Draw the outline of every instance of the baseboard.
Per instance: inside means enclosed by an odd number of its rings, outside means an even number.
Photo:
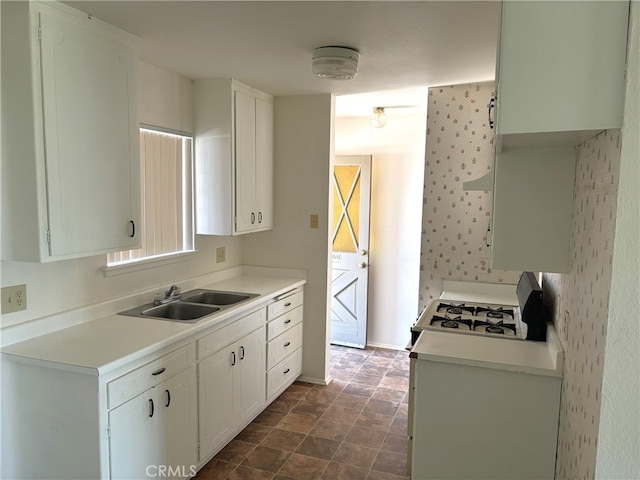
[[[319,385],[327,386],[333,380],[330,376],[324,379],[319,379],[311,377],[299,376],[296,381]]]
[[[401,345],[403,346],[384,344],[367,342],[367,347],[382,348],[382,349],[397,350],[397,351],[406,350],[406,345]]]

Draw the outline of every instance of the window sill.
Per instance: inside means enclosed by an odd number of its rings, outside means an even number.
[[[105,265],[102,269],[104,276],[107,277],[139,271],[166,265],[183,261],[185,257],[190,256],[197,252],[196,250],[192,250],[182,252],[163,255],[110,265]]]

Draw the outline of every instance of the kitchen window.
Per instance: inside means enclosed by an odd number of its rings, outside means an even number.
[[[141,248],[107,254],[107,266],[109,270],[125,265],[148,263],[171,259],[178,255],[194,251],[193,191],[192,137],[182,134],[169,133],[148,127],[140,128],[141,228]]]

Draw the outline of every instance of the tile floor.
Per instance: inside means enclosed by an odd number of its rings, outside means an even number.
[[[373,348],[361,350],[331,345],[331,374],[334,380],[327,387],[298,382],[291,386],[198,473],[197,480],[392,480],[409,479],[406,475],[406,439],[409,363],[408,352]]]

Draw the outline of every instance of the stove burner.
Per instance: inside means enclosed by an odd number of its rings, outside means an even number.
[[[488,333],[501,334],[505,335],[505,329],[508,329],[512,331],[515,336],[517,333],[516,325],[511,323],[505,323],[501,320],[498,322],[488,322],[480,320],[474,320],[473,330],[481,330],[481,327],[487,327],[483,330]]]
[[[483,312],[487,312],[486,317],[491,318],[503,318],[504,315],[509,315],[512,319],[515,318],[513,309],[506,309],[503,307],[484,307],[480,306],[476,308],[476,315],[477,315]]]
[[[459,316],[452,318],[448,316],[442,317],[434,315],[430,321],[430,325],[434,325],[434,323],[440,322],[439,326],[443,328],[448,328],[455,329],[460,328],[461,324],[466,326],[468,330],[473,330],[473,320],[469,319],[464,319]]]
[[[475,315],[476,310],[475,307],[467,306],[463,303],[464,304],[454,304],[440,303],[435,311],[439,311],[444,308],[447,314],[456,315],[461,315],[465,311]]]

